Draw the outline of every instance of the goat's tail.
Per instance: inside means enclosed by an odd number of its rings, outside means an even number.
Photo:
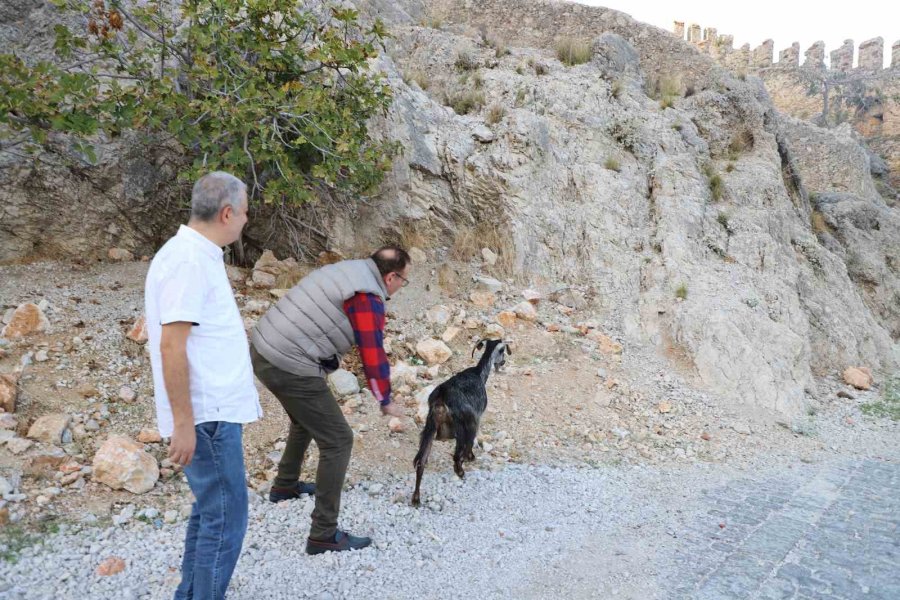
[[[420,487],[422,478],[430,453],[433,442],[438,431],[437,415],[435,410],[438,406],[443,407],[443,400],[441,388],[436,388],[431,394],[429,398],[429,410],[424,427],[420,435],[420,446],[418,452],[414,458],[413,465],[416,471],[416,480],[414,493],[412,499],[412,506],[419,506],[420,502]]]

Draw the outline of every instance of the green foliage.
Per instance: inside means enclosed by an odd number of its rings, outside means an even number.
[[[677,299],[685,300],[687,297],[688,289],[686,284],[682,283],[676,290],[675,294]]]
[[[445,104],[453,109],[455,113],[462,115],[479,110],[484,104],[485,98],[483,93],[479,91],[467,90],[462,90],[449,93],[445,96]]]
[[[195,160],[180,176],[189,181],[210,170],[222,169],[244,177],[253,198],[268,203],[299,204],[311,199],[316,191],[367,192],[380,182],[397,147],[392,143],[374,141],[367,128],[368,119],[385,112],[391,101],[391,90],[380,75],[369,70],[367,61],[377,55],[387,34],[381,22],[364,28],[356,10],[334,7],[314,13],[297,0],[150,0],[140,4],[118,0],[53,0],[60,10],[83,15],[87,29],[77,32],[59,24],[56,28],[56,61],[28,64],[11,52],[0,54],[0,124],[0,152],[38,151],[52,131],[71,135],[87,162],[95,162],[91,142],[99,134],[113,137],[130,128],[165,135],[180,142]]]
[[[564,64],[568,66],[572,66],[585,63],[589,61],[592,53],[590,42],[572,37],[562,37],[557,42],[555,47],[557,58]]]
[[[703,171],[708,181],[708,185],[713,201],[718,201],[724,196],[724,182],[719,174],[715,172],[714,167],[709,163],[703,166]]]
[[[885,381],[882,400],[869,402],[865,403],[860,407],[862,412],[867,415],[877,417],[886,417],[896,421],[900,421],[900,372]]]
[[[499,123],[505,115],[506,111],[502,105],[495,103],[490,106],[487,113],[486,120],[485,118],[487,124],[492,125]]]
[[[605,160],[604,166],[606,169],[615,171],[619,172],[621,167],[619,161],[612,157],[610,157]]]

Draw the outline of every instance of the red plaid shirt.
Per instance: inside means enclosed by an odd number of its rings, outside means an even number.
[[[363,365],[366,379],[373,394],[383,407],[391,402],[390,365],[383,347],[385,320],[384,302],[376,295],[360,292],[344,302],[343,308],[351,323]]]

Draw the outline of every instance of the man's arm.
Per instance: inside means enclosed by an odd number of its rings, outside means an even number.
[[[190,393],[189,376],[189,368],[186,343],[192,327],[190,322],[179,321],[163,325],[160,346],[164,383],[173,415],[174,425],[168,456],[172,461],[187,467],[191,461],[196,447],[196,437]]]
[[[360,292],[344,302],[344,309],[350,321],[358,347],[368,385],[379,402],[383,414],[394,416],[402,416],[402,409],[391,401],[390,366],[383,345],[385,318],[384,304],[377,295]]]

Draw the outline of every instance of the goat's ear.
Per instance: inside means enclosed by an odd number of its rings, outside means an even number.
[[[485,342],[485,340],[481,339],[476,345],[473,349],[472,354],[473,359],[474,357],[475,352],[480,350],[484,348]]]

